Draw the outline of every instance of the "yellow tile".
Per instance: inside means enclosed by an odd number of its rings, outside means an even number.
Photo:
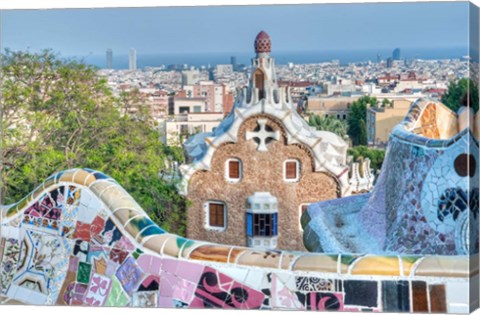
[[[146,241],[143,244],[144,247],[147,248],[152,251],[160,254],[164,243],[170,238],[175,237],[174,235],[170,234],[163,234],[159,235],[156,235],[151,237]]]
[[[415,276],[427,276],[450,277],[470,277],[469,261],[468,256],[427,256],[420,262],[414,272]]]
[[[128,221],[134,217],[141,215],[143,214],[131,209],[118,209],[114,214],[114,215],[118,220],[123,227]]]
[[[226,263],[228,262],[228,258],[231,247],[227,246],[217,245],[203,245],[199,247],[192,250],[189,256],[190,259],[198,260],[211,261]]]
[[[399,261],[398,257],[367,256],[358,259],[351,270],[351,274],[360,275],[381,275],[400,276],[400,270]]]
[[[95,177],[93,176],[89,176],[92,174],[84,170],[78,170],[75,172],[74,179],[73,177],[74,182],[80,185],[88,186],[95,181]]]
[[[297,271],[313,271],[322,272],[337,273],[337,260],[328,255],[316,255],[306,255],[299,258],[295,263],[292,270]]]
[[[65,171],[60,177],[58,181],[68,182],[72,183],[73,182],[73,178],[75,174],[75,172],[70,170],[69,171]]]
[[[262,267],[277,268],[279,267],[280,257],[281,253],[276,251],[271,251],[253,250],[247,249],[237,260],[237,264],[253,266]]]

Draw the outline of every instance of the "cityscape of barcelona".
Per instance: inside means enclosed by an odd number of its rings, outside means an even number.
[[[0,10],[1,69],[0,232],[0,304],[126,307],[199,308],[367,312],[468,313],[479,307],[478,237],[479,211],[478,143],[480,128],[478,81],[479,46],[478,7],[469,2],[435,2],[315,4],[13,10]]]

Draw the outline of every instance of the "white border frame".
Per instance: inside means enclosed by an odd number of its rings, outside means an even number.
[[[240,182],[243,178],[243,163],[241,159],[236,157],[230,157],[232,158],[227,158],[225,162],[224,173],[224,177],[227,182],[232,183],[236,183]],[[239,163],[239,178],[231,178],[229,175],[229,162],[231,161],[235,161]]]
[[[209,200],[204,203],[204,207],[205,221],[204,228],[209,231],[223,232],[227,230],[228,224],[228,208],[225,202],[218,200]],[[211,226],[209,220],[209,205],[212,204],[220,204],[224,206],[224,227]]]
[[[283,162],[283,180],[288,183],[295,183],[300,181],[301,176],[300,171],[301,173],[301,164],[300,160],[296,159],[288,159]],[[287,162],[295,162],[297,167],[296,168],[296,178],[294,179],[287,179],[286,174],[286,166]]]

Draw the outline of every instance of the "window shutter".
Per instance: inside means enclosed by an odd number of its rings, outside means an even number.
[[[210,226],[219,227],[225,227],[224,212],[224,205],[221,204],[211,203],[209,205],[209,224]]]
[[[272,214],[272,236],[276,236],[278,235],[278,231],[277,227],[278,223],[278,215],[279,214],[276,213]]]
[[[235,161],[231,160],[233,161],[229,161],[229,178],[235,179],[239,179],[240,177],[240,163],[239,161]]]
[[[247,213],[247,226],[246,224],[247,230],[247,236],[253,236],[253,215],[251,213]]]
[[[286,179],[296,179],[297,177],[297,162],[293,161],[286,162],[286,166],[285,164],[286,170]]]

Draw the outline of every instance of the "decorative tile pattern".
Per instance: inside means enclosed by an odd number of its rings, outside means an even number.
[[[82,210],[92,212],[88,216],[74,211],[72,207],[66,216],[67,197],[59,203],[59,194],[55,195],[55,206],[63,210],[59,227],[67,219],[72,229],[67,233],[47,227],[23,224],[24,212],[18,210],[16,215],[21,220],[15,220],[15,214],[2,220],[2,235],[0,239],[1,296],[25,303],[73,305],[151,307],[269,309],[368,311],[418,312],[435,311],[449,312],[449,305],[454,305],[456,310],[466,306],[462,295],[454,295],[451,301],[445,292],[454,292],[469,275],[468,257],[413,256],[332,255],[253,250],[214,244],[203,244],[162,232],[149,237],[167,237],[170,241],[166,243],[164,253],[176,252],[176,256],[160,255],[159,245],[165,244],[161,240],[140,246],[120,224],[129,218],[118,217],[101,205],[114,202],[108,199],[101,201],[102,189],[95,193],[73,181],[59,187],[52,184],[52,188],[76,200],[68,191],[82,197],[80,207],[93,206]],[[58,179],[66,176],[90,183],[91,187],[97,182],[89,180],[90,171],[78,170],[72,173],[64,172]],[[52,207],[52,194],[47,190],[37,195],[39,200],[51,200],[44,205]],[[397,280],[385,280],[385,276],[395,276]],[[180,248],[192,249],[181,254]],[[100,175],[102,181],[113,182]],[[125,194],[121,199],[131,198]],[[460,220],[465,210],[456,219]]]

